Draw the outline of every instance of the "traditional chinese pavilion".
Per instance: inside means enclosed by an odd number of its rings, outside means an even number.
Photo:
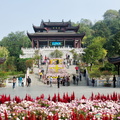
[[[64,21],[60,22],[49,22],[51,21],[45,22],[44,23],[43,19],[40,25],[41,26],[37,26],[33,25],[33,28],[35,33],[27,33],[27,34],[30,39],[32,43],[32,48],[50,47],[68,47],[77,48],[81,48],[81,42],[83,38],[85,35],[85,33],[80,33],[82,34],[77,33],[79,28],[79,26],[72,26],[71,21],[65,22]]]

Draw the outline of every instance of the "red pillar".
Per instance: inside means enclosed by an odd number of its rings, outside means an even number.
[[[78,48],[81,48],[81,42],[82,41],[78,40]]]
[[[39,40],[37,40],[37,48],[39,48]]]
[[[74,39],[74,48],[76,48],[76,41]]]
[[[34,41],[32,39],[32,48],[34,48]]]
[[[67,46],[65,45],[66,43],[64,38],[63,41],[63,47]]]

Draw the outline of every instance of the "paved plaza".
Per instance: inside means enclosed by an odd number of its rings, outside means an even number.
[[[16,86],[16,88],[14,89],[12,89],[12,83],[11,86],[7,86],[7,87],[0,88],[0,95],[4,94],[9,95],[12,97],[17,96],[21,96],[19,97],[24,98],[26,95],[27,94],[34,98],[37,98],[35,97],[42,95],[40,94],[44,94],[46,99],[47,97],[48,99],[48,95],[52,96],[51,97],[56,93],[57,95],[59,92],[62,97],[63,93],[68,93],[70,96],[74,91],[76,98],[81,98],[82,95],[86,96],[88,99],[91,95],[93,91],[94,94],[102,93],[100,94],[110,94],[114,92],[120,93],[118,92],[120,92],[120,88],[119,87],[115,88],[109,87],[98,87],[94,86],[96,87],[88,86],[87,87],[86,82],[83,76],[82,75],[82,80],[81,82],[80,80],[78,85],[74,85],[72,81],[71,80],[70,86],[62,86],[61,84],[60,88],[57,88],[57,85],[55,84],[54,83],[52,87],[48,86],[50,85],[45,84],[39,80],[38,70],[37,66],[35,69],[34,67],[34,74],[30,74],[30,76],[32,80],[31,86],[29,87],[25,87],[27,86],[22,87]],[[70,66],[69,70],[68,68],[69,73],[73,74],[74,72],[75,74],[75,70],[74,67],[76,66]],[[46,69],[45,65],[44,67],[43,65],[44,69]]]
[[[39,85],[34,86],[36,85],[32,86],[31,84],[31,87],[16,87],[13,91],[12,86],[10,87],[0,88],[0,92],[1,96],[3,94],[10,95],[12,97],[17,96],[15,95],[22,97],[20,98],[24,98],[26,94],[28,94],[32,96],[34,99],[37,96],[41,96],[39,95],[44,94],[47,99],[48,95],[49,95],[53,96],[55,92],[56,94],[60,93],[60,95],[63,95],[63,93],[68,93],[69,95],[74,92],[76,97],[79,98],[83,95],[85,95],[88,99],[93,91],[95,95],[96,94],[98,93],[105,94],[116,92],[118,93],[120,92],[120,88],[104,87],[100,87],[84,86],[77,86],[73,85],[69,86],[60,86],[60,88],[56,88],[58,87],[55,85],[52,86],[54,87],[49,87],[49,86],[45,84],[41,85],[43,84]]]

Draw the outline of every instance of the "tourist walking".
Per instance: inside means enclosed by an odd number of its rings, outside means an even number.
[[[73,75],[73,84],[75,84],[76,77],[77,76]]]
[[[27,87],[30,87],[31,81],[31,79],[28,75],[27,82]]]
[[[82,76],[80,72],[79,77],[80,81],[82,81]]]
[[[16,79],[16,77],[13,77],[13,89],[15,89]]]
[[[57,78],[57,83],[58,89],[60,86],[60,81],[61,79],[59,75]]]
[[[38,73],[40,74],[40,80],[41,80],[43,73],[42,72]]]
[[[69,69],[69,65],[70,65],[68,61],[67,65],[67,69]]]
[[[78,86],[79,77],[77,74],[76,79],[77,84]]]
[[[44,68],[42,66],[41,71],[44,76]]]
[[[46,82],[48,86],[50,81],[48,75],[46,78]]]
[[[22,87],[24,87],[24,82],[25,82],[23,78],[22,81],[22,85],[21,83]]]
[[[92,84],[93,88],[95,84],[95,79],[93,77],[92,79]]]
[[[22,86],[22,79],[24,78],[20,77],[18,78],[19,86]]]
[[[66,80],[65,75],[62,80],[62,83],[64,87],[65,85]]]
[[[117,87],[116,86],[116,78],[114,74],[113,79],[113,88]]]
[[[68,75],[66,78],[67,86],[71,85],[70,84],[70,79]]]
[[[84,69],[84,77],[86,77],[86,69]]]
[[[49,82],[50,83],[50,87],[52,87],[52,83],[53,79],[51,75],[50,77]]]
[[[78,66],[75,67],[76,73],[77,75],[78,72],[78,68],[79,70]]]
[[[65,59],[64,59],[63,63],[65,66],[66,62]]]

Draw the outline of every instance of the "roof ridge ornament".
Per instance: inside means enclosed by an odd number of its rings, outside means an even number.
[[[36,25],[32,24],[33,27]]]
[[[43,23],[43,21],[44,23],[43,18],[41,22]]]

